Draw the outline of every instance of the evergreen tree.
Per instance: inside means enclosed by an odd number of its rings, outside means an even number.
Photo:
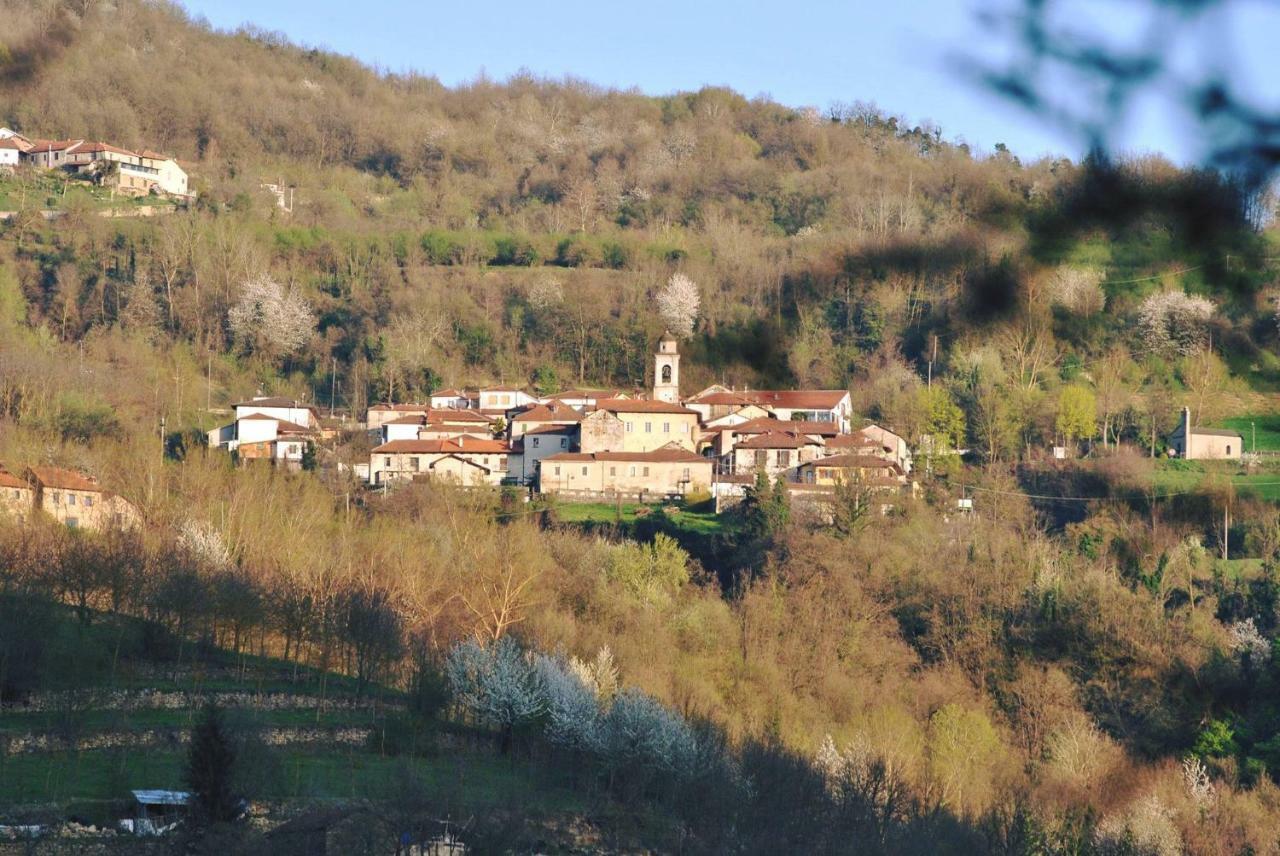
[[[237,814],[238,802],[233,793],[232,786],[236,756],[236,748],[225,722],[222,710],[211,702],[205,706],[192,734],[185,778],[192,795],[191,806],[198,819],[204,822],[215,823],[233,820]]]

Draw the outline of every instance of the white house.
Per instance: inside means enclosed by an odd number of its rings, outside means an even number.
[[[0,168],[4,168],[7,171],[11,171],[19,165],[23,149],[20,143],[16,139],[6,137],[0,139]]]
[[[576,439],[579,429],[577,424],[563,425],[546,424],[534,427],[529,429],[512,441],[511,451],[508,457],[508,477],[520,484],[528,484],[536,480],[539,462],[550,456],[574,450],[577,445]]]
[[[478,406],[478,395],[473,395],[462,389],[449,388],[432,393],[429,398],[431,409],[466,409]]]
[[[313,406],[283,397],[256,397],[233,405],[237,420],[254,413],[297,424],[305,428],[315,428],[319,421],[318,413]]]
[[[482,411],[497,415],[503,415],[513,410],[522,409],[536,402],[535,398],[524,390],[516,387],[500,386],[480,389],[478,396],[478,408]]]

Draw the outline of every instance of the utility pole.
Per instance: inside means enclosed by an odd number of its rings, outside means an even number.
[[[160,419],[159,428],[159,435],[161,459],[163,462],[165,450],[166,424],[166,418],[163,414]]]
[[[331,399],[329,416],[331,420],[334,416],[334,404],[336,396],[336,356],[332,356],[331,375]]]
[[[1228,560],[1228,554],[1229,520],[1229,504],[1230,500],[1229,495],[1224,504],[1223,528],[1222,537],[1222,560]]]
[[[928,362],[927,384],[927,388],[931,390],[932,382],[932,372],[934,363],[936,359],[938,340],[936,332],[932,337],[932,346],[930,358]]]
[[[1256,422],[1251,421],[1252,447],[1252,452],[1256,455]]]

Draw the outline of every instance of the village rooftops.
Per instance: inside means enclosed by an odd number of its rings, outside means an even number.
[[[618,413],[688,414],[696,416],[698,412],[677,404],[649,399],[600,399],[596,404],[596,409]]]
[[[862,455],[849,453],[831,456],[807,462],[804,466],[850,469],[887,470],[897,475],[905,475],[901,467],[895,462],[873,455]]]
[[[0,466],[0,488],[12,488],[29,489],[30,487],[27,481],[16,475],[10,472],[2,466]]]
[[[372,454],[505,454],[511,450],[505,441],[469,435],[444,439],[394,440],[372,449]]]
[[[808,445],[821,445],[816,441],[812,440],[800,433],[775,431],[759,434],[751,437],[738,443],[736,448],[743,449],[798,449]]]
[[[492,420],[482,413],[472,410],[465,410],[449,408],[437,408],[426,411],[426,418],[429,423],[459,422],[491,424]]]
[[[13,149],[24,153],[29,150],[29,146],[25,145],[18,140],[13,138],[0,138],[0,149]]]
[[[533,427],[525,431],[523,436],[548,434],[565,435],[572,434],[578,430],[576,424],[556,424],[552,423]]]
[[[778,432],[786,432],[804,434],[812,434],[828,437],[835,437],[840,433],[838,424],[832,422],[779,420],[767,417],[762,417],[747,421],[735,426],[726,426],[721,430],[727,430],[739,434],[752,434]]]
[[[28,153],[32,154],[47,153],[59,151],[64,151],[76,148],[86,142],[82,139],[70,139],[68,140],[38,140],[34,141]]]
[[[33,477],[41,487],[45,488],[97,492],[102,492],[102,488],[95,479],[72,470],[57,467],[45,466],[33,466],[28,468]]]
[[[868,437],[858,432],[846,435],[839,435],[829,438],[826,442],[827,448],[851,451],[873,449],[889,452],[894,451],[891,447],[877,440]]]
[[[589,453],[574,453],[568,452],[556,454],[543,459],[544,461],[573,463],[577,462],[606,461],[648,463],[707,463],[709,459],[677,447],[665,447],[647,452],[604,451]]]
[[[512,417],[512,422],[580,422],[583,417],[581,413],[572,408],[554,401],[551,405],[536,404],[518,413]]]
[[[115,146],[102,142],[88,142],[76,148],[76,153],[89,153],[106,152],[134,157],[143,157],[140,154]]]

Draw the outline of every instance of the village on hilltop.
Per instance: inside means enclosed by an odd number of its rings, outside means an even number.
[[[124,196],[137,197],[156,195],[185,200],[194,198],[189,186],[187,173],[174,157],[147,149],[136,152],[104,142],[81,139],[50,140],[29,138],[9,128],[0,127],[0,173],[11,172],[22,166],[65,173],[109,189]]]

